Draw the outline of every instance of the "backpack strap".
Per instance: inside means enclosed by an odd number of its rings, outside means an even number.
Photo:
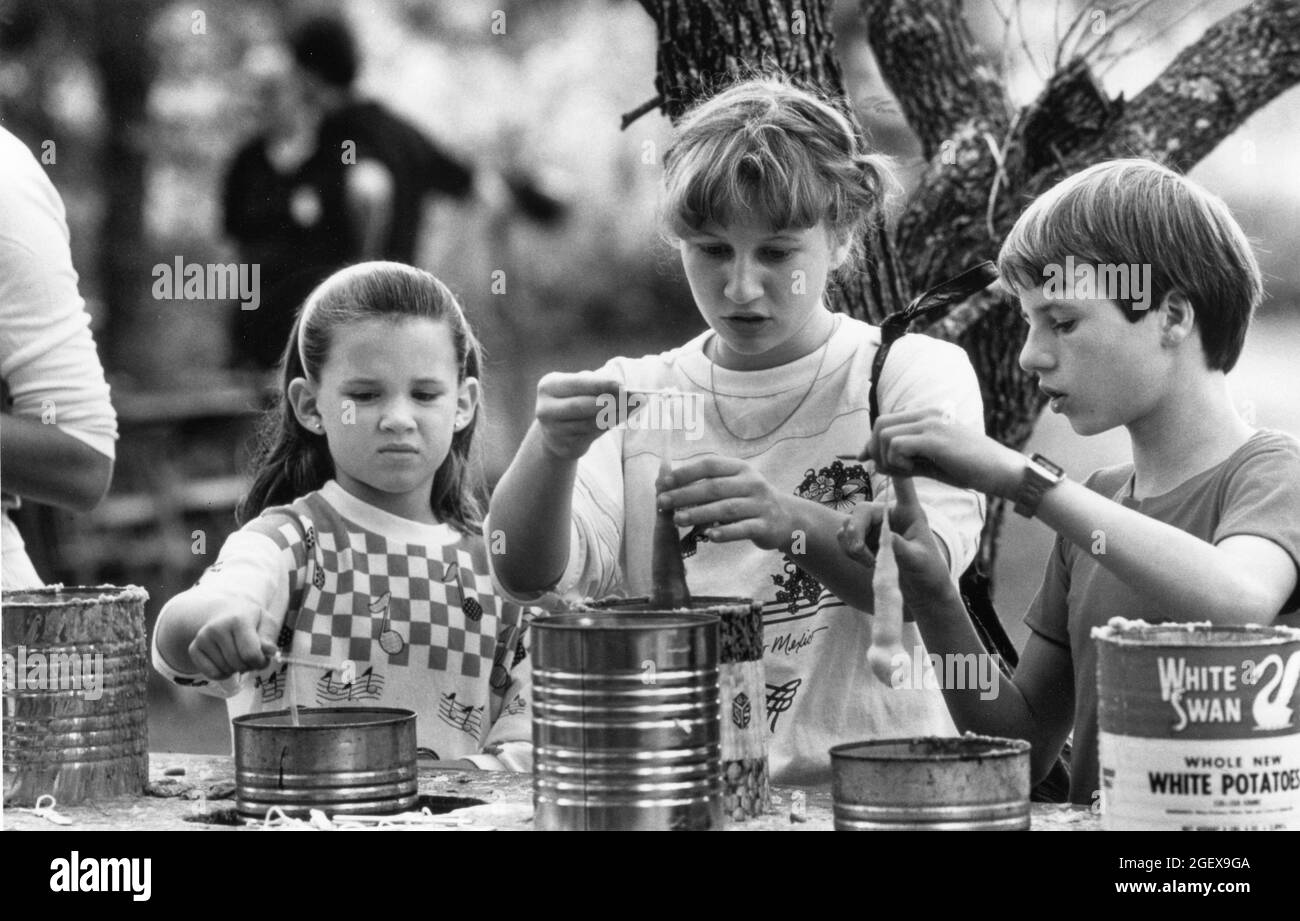
[[[873,360],[869,401],[869,421],[873,429],[879,414],[878,385],[888,353],[894,343],[906,333],[914,322],[944,313],[986,287],[998,278],[996,267],[992,261],[985,261],[948,280],[928,289],[911,301],[907,307],[888,316],[881,322],[881,344]]]
[[[886,317],[881,324],[881,344],[873,360],[869,401],[869,419],[873,430],[879,414],[879,383],[890,348],[918,320],[930,318],[945,312],[991,284],[998,276],[994,262],[985,261],[922,293],[905,308]],[[960,576],[959,587],[963,602],[985,649],[997,656],[1002,670],[1009,676],[1018,663],[1018,653],[1002,625],[992,602],[989,577],[973,564]]]
[[[879,414],[878,396],[879,382],[889,350],[914,322],[945,312],[989,285],[998,277],[994,263],[986,261],[922,293],[905,308],[886,317],[881,323],[882,340],[873,362],[869,403],[870,423],[873,430]],[[997,659],[1001,671],[1010,678],[1018,664],[1018,653],[1001,623],[992,602],[989,576],[979,569],[978,563],[972,563],[959,579],[959,586],[963,604],[984,648]],[[1031,801],[1061,803],[1069,799],[1071,746],[1067,741],[1048,775],[1031,790]]]

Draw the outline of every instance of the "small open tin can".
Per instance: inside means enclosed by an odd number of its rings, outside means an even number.
[[[1030,745],[1027,741],[968,735],[960,737],[927,737],[878,740],[837,745],[831,749],[834,829],[841,831],[895,830],[1027,830],[1030,826]]]
[[[390,814],[414,809],[418,800],[416,714],[402,708],[301,708],[296,726],[288,709],[240,716],[234,719],[237,812],[260,819],[274,805],[290,816],[304,817],[314,808],[330,814]]]

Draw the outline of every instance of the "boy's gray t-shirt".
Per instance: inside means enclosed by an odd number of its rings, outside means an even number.
[[[1137,500],[1129,497],[1132,464],[1098,470],[1084,484],[1102,495],[1214,544],[1232,535],[1254,535],[1273,541],[1287,552],[1300,570],[1300,443],[1285,433],[1260,429],[1224,462],[1191,478],[1164,494]],[[1090,631],[1116,616],[1149,621],[1185,621],[1191,618],[1160,600],[1138,594],[1099,563],[1097,557],[1058,536],[1047,564],[1043,582],[1024,619],[1038,635],[1071,651],[1076,694],[1071,772],[1071,802],[1090,805],[1099,786],[1097,692],[1097,651]],[[1300,585],[1273,623],[1300,627]]]

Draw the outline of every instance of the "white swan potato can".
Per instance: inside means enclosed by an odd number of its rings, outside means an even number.
[[[1149,624],[1117,618],[1092,633],[1098,644],[1098,715],[1103,827],[1107,829],[1300,829],[1300,630],[1283,627],[1218,627],[1207,624]]]

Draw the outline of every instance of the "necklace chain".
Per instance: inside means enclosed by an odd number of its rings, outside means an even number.
[[[723,414],[719,403],[715,380],[716,361],[710,356],[710,390],[715,411],[725,431],[735,440],[745,442],[753,442],[765,439],[779,431],[799,410],[810,396],[823,368],[830,342],[839,325],[840,317],[836,316],[833,321],[833,325],[821,347],[819,362],[806,391],[794,407],[774,428],[763,434],[747,437],[736,434],[728,424]],[[713,341],[716,342],[716,333]]]

